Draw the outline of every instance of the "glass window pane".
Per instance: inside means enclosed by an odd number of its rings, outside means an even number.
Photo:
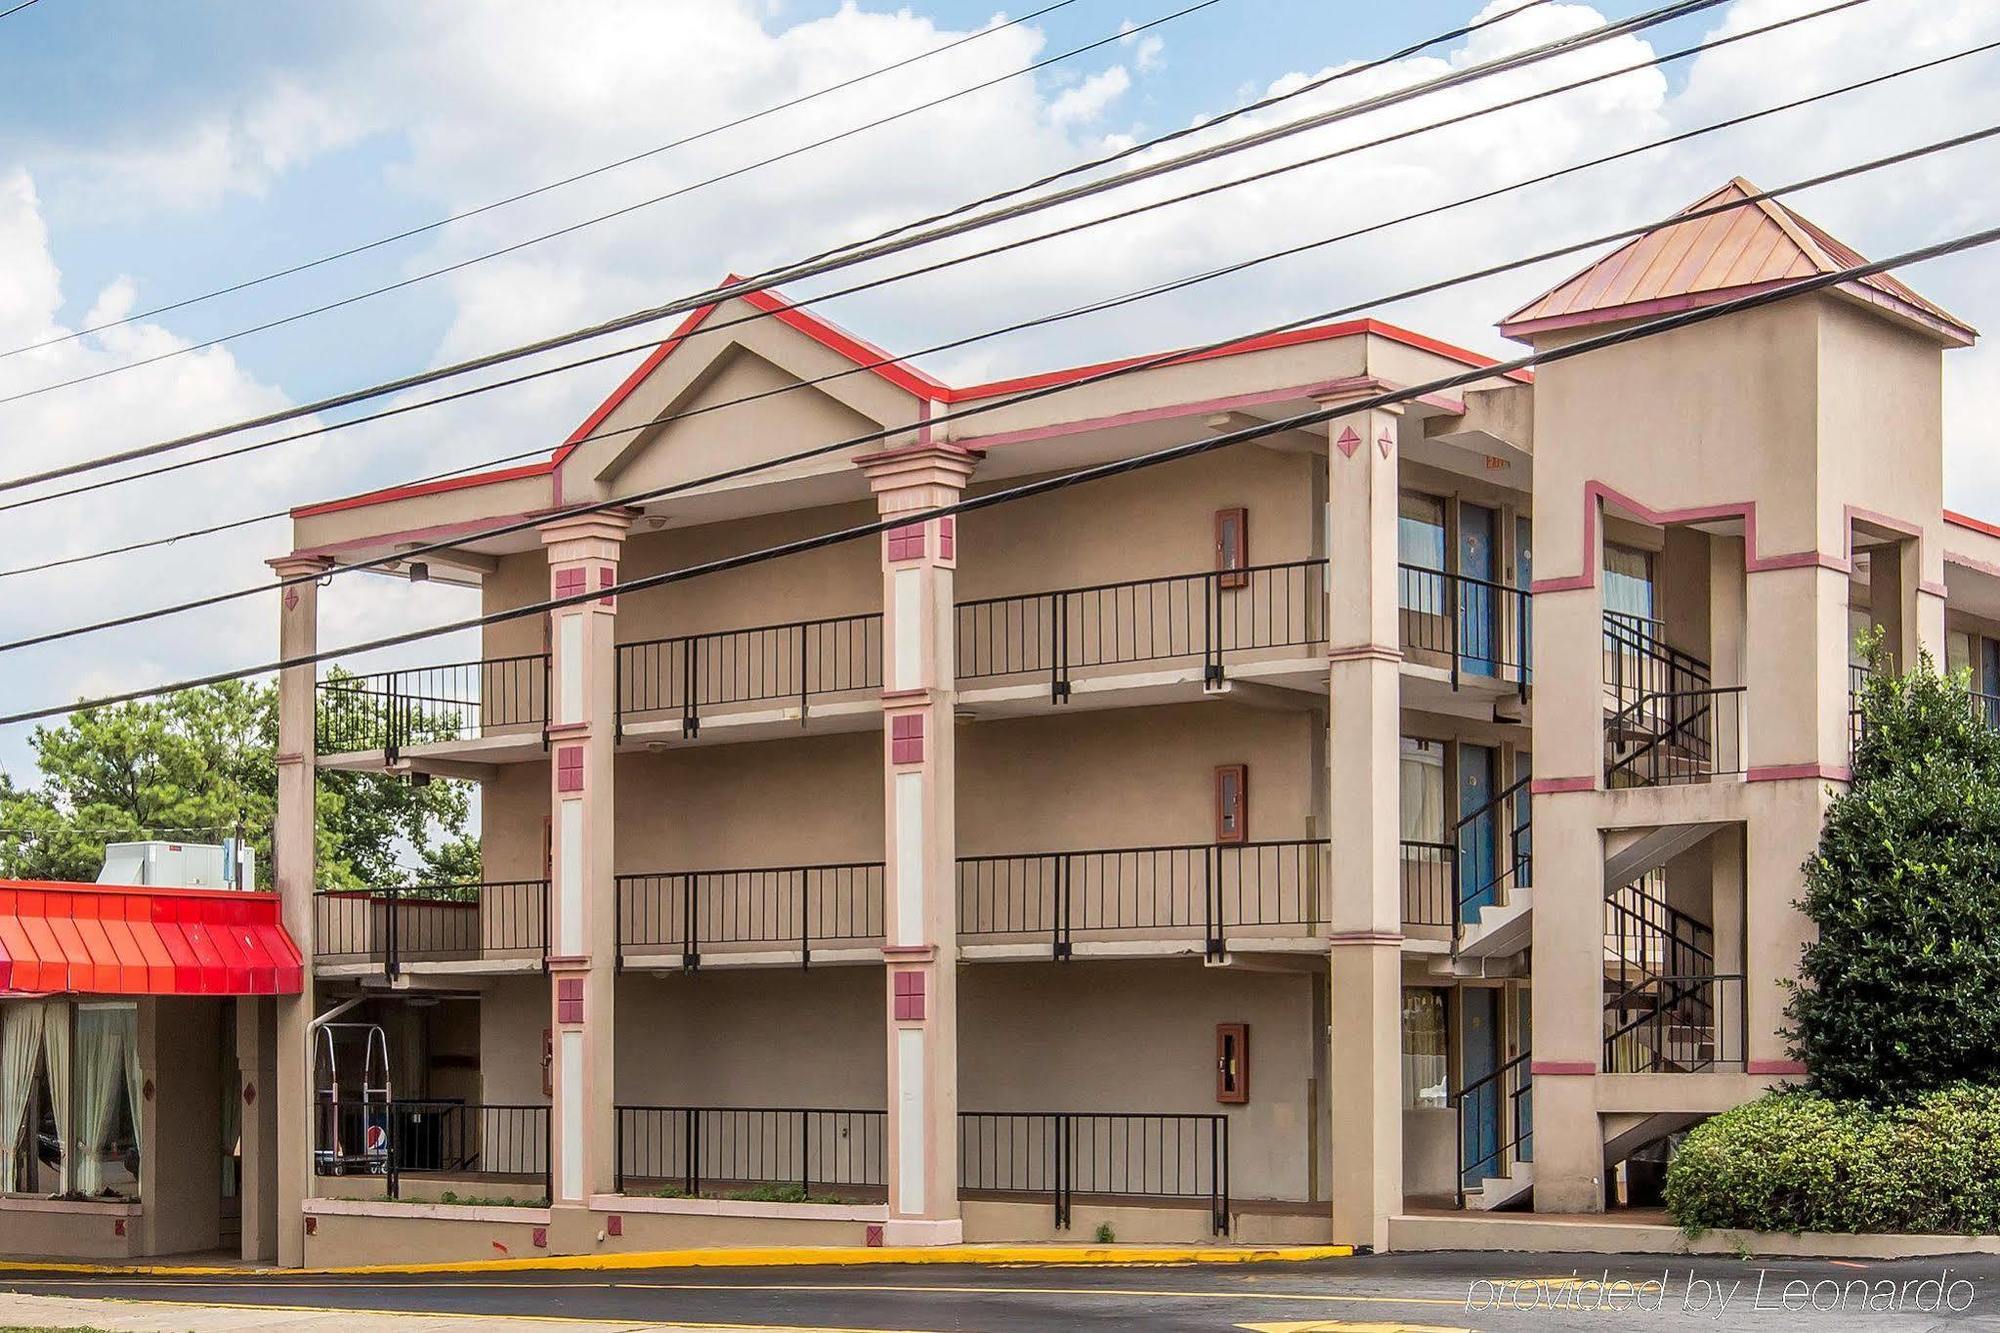
[[[1404,491],[1399,497],[1398,558],[1401,563],[1426,569],[1442,570],[1446,568],[1446,539],[1443,501],[1434,497]]]
[[[1605,549],[1604,606],[1606,610],[1651,620],[1657,616],[1654,591],[1653,558],[1649,552],[1607,543]]]
[[[1406,1109],[1427,1108],[1441,1109],[1447,1106],[1447,1052],[1444,990],[1432,988],[1408,988],[1403,991],[1402,1030],[1402,1068],[1403,1104]]]

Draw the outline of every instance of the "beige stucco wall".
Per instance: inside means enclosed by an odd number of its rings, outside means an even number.
[[[1007,963],[965,966],[959,976],[960,1047],[959,1102],[968,1111],[1084,1111],[1230,1115],[1232,1189],[1239,1198],[1307,1199],[1311,975],[1204,967],[1197,959],[1172,962]],[[885,1087],[882,976],[878,968],[829,966],[810,969],[706,970],[694,975],[625,975],[618,984],[618,1100],[633,1105],[799,1106],[879,1110]],[[1251,1026],[1251,1100],[1246,1106],[1221,1108],[1215,1101],[1215,1024],[1247,1021]]]

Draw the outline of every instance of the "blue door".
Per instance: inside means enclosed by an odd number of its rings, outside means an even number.
[[[1496,788],[1496,751],[1492,747],[1464,744],[1458,746],[1458,815],[1461,822],[1478,815],[1461,825],[1458,833],[1460,920],[1475,923],[1481,906],[1495,904],[1497,897],[1501,807],[1489,807]]]
[[[1461,1036],[1461,1085],[1463,1092],[1463,1139],[1461,1147],[1462,1184],[1476,1187],[1484,1176],[1496,1173],[1499,1159],[1502,1091],[1499,1080],[1479,1082],[1494,1072],[1499,1063],[1498,991],[1490,988],[1462,988],[1459,993]]]
[[[1466,670],[1483,675],[1494,675],[1497,647],[1496,624],[1496,600],[1491,589],[1495,581],[1495,512],[1484,506],[1461,504],[1459,510],[1458,574],[1463,576],[1460,585],[1460,649]]]

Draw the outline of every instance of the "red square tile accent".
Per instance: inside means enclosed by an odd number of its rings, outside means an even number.
[[[616,1214],[608,1216],[606,1224],[606,1232],[608,1237],[622,1237],[622,1216]]]
[[[304,1229],[307,1235],[312,1236],[316,1235],[317,1231],[317,1217],[309,1216],[304,1219],[305,1225]]]
[[[582,593],[585,589],[585,571],[580,568],[564,568],[556,571],[554,577],[555,596],[559,598]]]
[[[887,534],[887,559],[892,562],[921,559],[925,553],[924,531],[922,523],[914,523],[889,530]]]
[[[535,1227],[532,1234],[534,1247],[547,1249],[548,1245],[548,1229],[544,1227]]]
[[[598,588],[603,589],[612,587],[616,581],[615,571],[610,566],[601,566],[598,572]],[[615,595],[607,595],[599,599],[601,605],[615,606]]]
[[[941,559],[953,559],[955,554],[955,520],[953,516],[947,516],[939,519],[939,554]]]
[[[910,713],[897,716],[891,719],[891,761],[895,764],[916,764],[924,761],[924,716],[920,713]]]
[[[917,971],[907,971],[894,974],[893,1017],[899,1021],[922,1021],[925,1016],[925,974]]]
[[[579,979],[559,979],[557,987],[557,1022],[564,1024],[582,1024],[584,1020],[584,1000],[583,981]]]
[[[880,1224],[866,1224],[865,1229],[865,1245],[869,1247],[881,1247],[884,1243],[884,1226]]]
[[[561,792],[581,792],[584,788],[584,751],[581,745],[557,747],[557,789]]]

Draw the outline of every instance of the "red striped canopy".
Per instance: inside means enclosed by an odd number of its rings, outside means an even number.
[[[302,986],[302,957],[281,923],[277,895],[250,891],[136,887],[58,882],[0,881],[0,992],[21,994],[200,995],[219,996],[297,994]]]

